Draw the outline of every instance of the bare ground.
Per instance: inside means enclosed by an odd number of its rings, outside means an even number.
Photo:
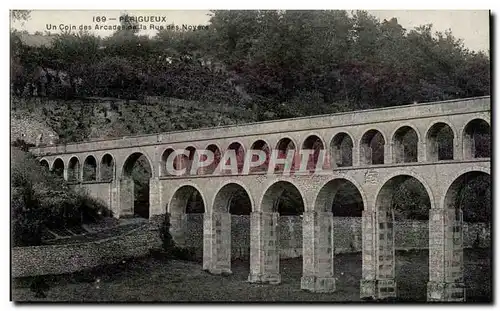
[[[335,268],[337,292],[327,294],[316,294],[300,290],[300,280],[302,273],[302,259],[298,258],[281,261],[280,266],[282,277],[282,285],[267,285],[251,284],[246,281],[249,271],[249,262],[233,261],[232,268],[233,274],[229,276],[219,276],[211,275],[203,271],[200,263],[181,261],[155,259],[151,257],[137,259],[110,266],[102,267],[69,275],[52,276],[43,278],[45,298],[36,298],[32,288],[33,278],[15,279],[12,290],[12,300],[19,302],[100,302],[108,301],[151,302],[222,302],[233,301],[288,302],[293,301],[354,302],[359,301],[359,281],[361,277],[361,253],[336,255],[335,260]],[[396,252],[396,278],[398,289],[398,300],[408,302],[426,302],[426,286],[428,279],[428,250],[407,252]],[[466,249],[464,254],[465,262],[465,278],[468,302],[491,302],[491,268],[489,251],[482,249],[477,250]]]

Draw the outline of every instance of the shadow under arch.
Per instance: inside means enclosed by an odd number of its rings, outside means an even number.
[[[363,191],[356,182],[342,177],[338,177],[329,180],[322,185],[315,198],[312,212],[304,215],[303,232],[314,232],[314,235],[304,235],[303,274],[301,288],[307,290],[321,292],[333,292],[336,287],[359,287],[359,281],[362,277],[359,260],[355,260],[357,267],[352,263],[347,264],[345,258],[350,258],[354,256],[360,256],[362,261],[366,254],[355,254],[362,250],[362,235],[368,235],[372,232],[362,232],[361,225],[365,201]],[[305,259],[312,257],[318,259],[312,262]],[[335,253],[343,253],[336,257]],[[323,282],[313,281],[317,279]]]
[[[420,283],[404,275],[416,268],[427,280],[429,272],[428,268],[417,267],[411,263],[424,261],[425,266],[429,268],[428,256],[424,256],[425,250],[418,253],[404,253],[396,252],[396,247],[425,249],[429,242],[429,231],[431,227],[427,227],[423,220],[429,221],[430,211],[433,206],[433,196],[427,184],[414,174],[407,172],[400,172],[386,178],[376,194],[375,207],[375,215],[373,227],[375,228],[375,242],[372,255],[373,259],[369,264],[373,267],[379,267],[374,269],[377,285],[377,298],[397,297],[403,299],[410,299],[418,301],[426,301],[426,282]],[[407,237],[412,235],[413,239]]]
[[[485,119],[481,118],[475,118],[468,121],[464,127],[462,131],[463,153],[464,159],[483,158],[491,158],[491,125]]]
[[[385,164],[385,146],[388,141],[383,131],[377,128],[370,128],[364,132],[360,139],[358,143],[359,149],[359,160],[361,165],[370,165]]]
[[[139,152],[134,152],[126,158],[121,169],[120,186],[120,195],[119,199],[120,205],[120,216],[137,216],[143,218],[149,218],[150,214],[149,208],[150,210],[149,186],[150,180],[153,176],[153,168],[146,154]]]
[[[319,160],[324,162],[320,164],[324,170],[326,168],[329,166],[329,163],[325,163],[325,159],[321,159],[320,156],[321,150],[326,150],[327,148],[323,138],[318,134],[312,133],[305,137],[300,147],[300,151],[307,150],[310,152],[307,163],[305,168],[300,168],[301,170],[304,169],[312,173],[316,168]],[[305,156],[305,154],[301,154],[301,157]],[[329,156],[325,154],[324,156]],[[299,164],[302,165],[302,163]]]
[[[83,175],[83,181],[96,181],[97,179],[97,163],[96,158],[92,155],[88,155],[87,157],[86,155],[83,165],[83,172],[82,177]]]
[[[220,187],[215,194],[212,206],[212,213],[205,218],[207,223],[206,227],[211,228],[211,234],[205,242],[205,249],[206,253],[210,254],[204,262],[204,269],[214,273],[233,273],[232,260],[242,260],[247,261],[250,257],[250,215],[252,211],[252,200],[247,188],[240,183],[230,180]],[[236,265],[235,270],[243,273],[248,273],[248,265],[240,264]]]
[[[57,175],[58,176],[62,177],[64,176],[64,172],[65,166],[64,161],[61,159],[63,158],[57,158],[53,161],[51,171]]]
[[[330,152],[331,164],[333,168],[338,167],[344,167],[353,166],[354,154],[353,155],[354,145],[354,140],[352,134],[346,131],[342,131],[335,134],[330,142]]]
[[[39,163],[42,167],[48,171],[49,171],[49,162],[45,159],[41,159],[39,162]]]
[[[191,249],[196,253],[197,257],[203,257],[203,252],[204,238],[203,234],[204,220],[204,216],[207,211],[205,198],[203,194],[197,186],[193,184],[184,184],[175,189],[166,209],[170,217],[170,233],[176,245]]]
[[[276,156],[278,160],[287,159],[288,154],[291,153],[290,163],[286,161],[290,167],[289,170],[293,171],[298,168],[298,165],[300,165],[300,149],[293,137],[289,136],[285,136],[280,138],[275,147],[276,151]],[[277,164],[271,168],[271,172],[275,173],[276,172],[282,172],[285,168],[285,164]]]
[[[101,158],[99,163],[100,167],[100,173],[99,180],[105,182],[110,182],[114,180],[115,176],[116,165],[114,164],[116,163],[114,157],[109,153],[105,153]]]
[[[397,128],[393,133],[391,137],[392,157],[393,163],[399,163],[418,162],[418,151],[421,141],[420,134],[414,126],[405,124]]]
[[[461,171],[457,174],[446,189],[445,195],[443,196],[441,208],[436,211],[440,221],[433,221],[432,225],[443,233],[433,237],[429,244],[431,250],[429,261],[437,263],[430,275],[428,287],[429,297],[434,300],[449,301],[492,301],[491,288],[491,240],[486,236],[491,226],[492,199],[491,192],[491,175],[487,169],[479,167]],[[464,237],[466,232],[464,228],[464,222],[471,222],[475,225],[483,224],[483,232],[477,233],[475,241],[465,249]],[[470,268],[470,262],[474,262],[474,270],[479,269],[484,273],[473,273]],[[443,289],[439,288],[443,284],[451,284]],[[486,284],[479,288],[473,284]]]
[[[68,182],[78,182],[80,181],[81,169],[81,163],[78,157],[76,156],[72,156],[68,163]]]
[[[298,188],[292,182],[281,180],[273,183],[266,189],[261,199],[260,211],[252,215],[251,224],[251,256],[249,282],[256,283],[266,283],[277,284],[281,283],[282,279],[280,272],[280,257],[283,250],[280,243],[281,232],[290,225],[293,225],[293,219],[298,220],[298,227],[302,229],[300,217],[304,212],[304,202],[303,195]],[[290,269],[290,273],[284,274],[285,283],[298,276]],[[289,243],[296,243],[295,245],[302,245],[301,235],[289,240]],[[294,245],[289,244],[288,248],[294,248]],[[284,196],[284,193],[289,193],[288,197]]]
[[[453,160],[456,156],[454,148],[456,142],[458,138],[456,129],[451,124],[444,121],[436,121],[431,124],[428,128],[425,134],[426,150],[426,161],[431,162],[443,160]]]

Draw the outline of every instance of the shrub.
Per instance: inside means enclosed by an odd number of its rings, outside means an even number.
[[[12,227],[12,241],[14,246],[22,246],[41,245],[41,233],[47,218],[48,211],[42,207],[39,201],[36,197],[32,185],[28,184],[25,187],[13,189],[12,194],[11,207]]]
[[[112,217],[113,215],[112,211],[108,208],[102,200],[92,197],[86,193],[80,191],[77,195],[77,202],[78,210],[81,214],[81,218],[83,223],[89,223],[94,222],[105,217]]]
[[[62,178],[45,170],[33,156],[16,148],[12,148],[11,153],[12,162],[11,171],[11,185],[12,233],[14,246],[41,245],[42,231],[46,228],[59,228],[67,226],[77,226],[83,223],[94,222],[99,219],[112,216],[111,211],[98,199],[92,198],[85,192],[72,190]]]

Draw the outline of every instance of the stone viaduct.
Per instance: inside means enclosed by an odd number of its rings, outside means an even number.
[[[303,201],[303,273],[300,288],[316,292],[335,292],[333,240],[332,202],[340,186],[347,182],[356,187],[362,199],[362,278],[360,282],[360,297],[396,297],[394,237],[391,201],[394,187],[410,177],[418,180],[426,190],[431,204],[429,215],[429,281],[427,287],[428,301],[461,301],[465,299],[463,271],[462,211],[455,204],[459,186],[471,176],[490,173],[490,154],[478,151],[475,133],[482,131],[490,135],[491,97],[474,98],[436,102],[230,126],[146,135],[80,143],[32,148],[31,152],[37,156],[42,164],[69,180],[81,183],[91,194],[104,200],[118,217],[133,213],[133,183],[130,177],[130,166],[142,155],[146,157],[151,168],[149,217],[170,212],[172,236],[180,244],[186,234],[185,213],[187,199],[196,189],[201,195],[205,208],[204,219],[203,268],[213,273],[231,273],[229,205],[233,192],[243,189],[251,201],[250,271],[249,282],[280,283],[279,256],[277,249],[276,225],[279,214],[276,209],[276,200],[284,190],[293,189],[299,192]],[[249,149],[277,149],[281,152],[300,149],[327,150],[331,158],[327,174],[279,174],[283,167],[277,166],[274,174],[268,174],[258,168],[247,174],[213,174],[213,167],[203,168],[195,175],[171,176],[164,170],[167,155],[177,149],[187,149],[192,156],[181,158],[178,165],[189,166],[194,150],[207,149],[220,154],[229,148],[244,154]],[[95,169],[87,179],[80,163],[91,163]],[[417,138],[412,144],[404,138],[407,133]],[[452,147],[452,152],[441,152],[445,143]],[[438,133],[448,133],[448,141],[438,138]]]

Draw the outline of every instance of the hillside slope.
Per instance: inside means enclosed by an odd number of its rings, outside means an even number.
[[[13,99],[11,116],[12,122],[12,131],[11,140],[22,139],[22,134],[25,134],[29,143],[34,143],[39,133],[43,133],[43,143],[65,143],[152,133],[191,129],[249,122],[254,120],[252,111],[236,106],[230,107],[226,106],[205,104],[199,102],[168,98],[151,97],[144,101],[128,101],[109,98],[91,98],[83,100],[62,100]]]

